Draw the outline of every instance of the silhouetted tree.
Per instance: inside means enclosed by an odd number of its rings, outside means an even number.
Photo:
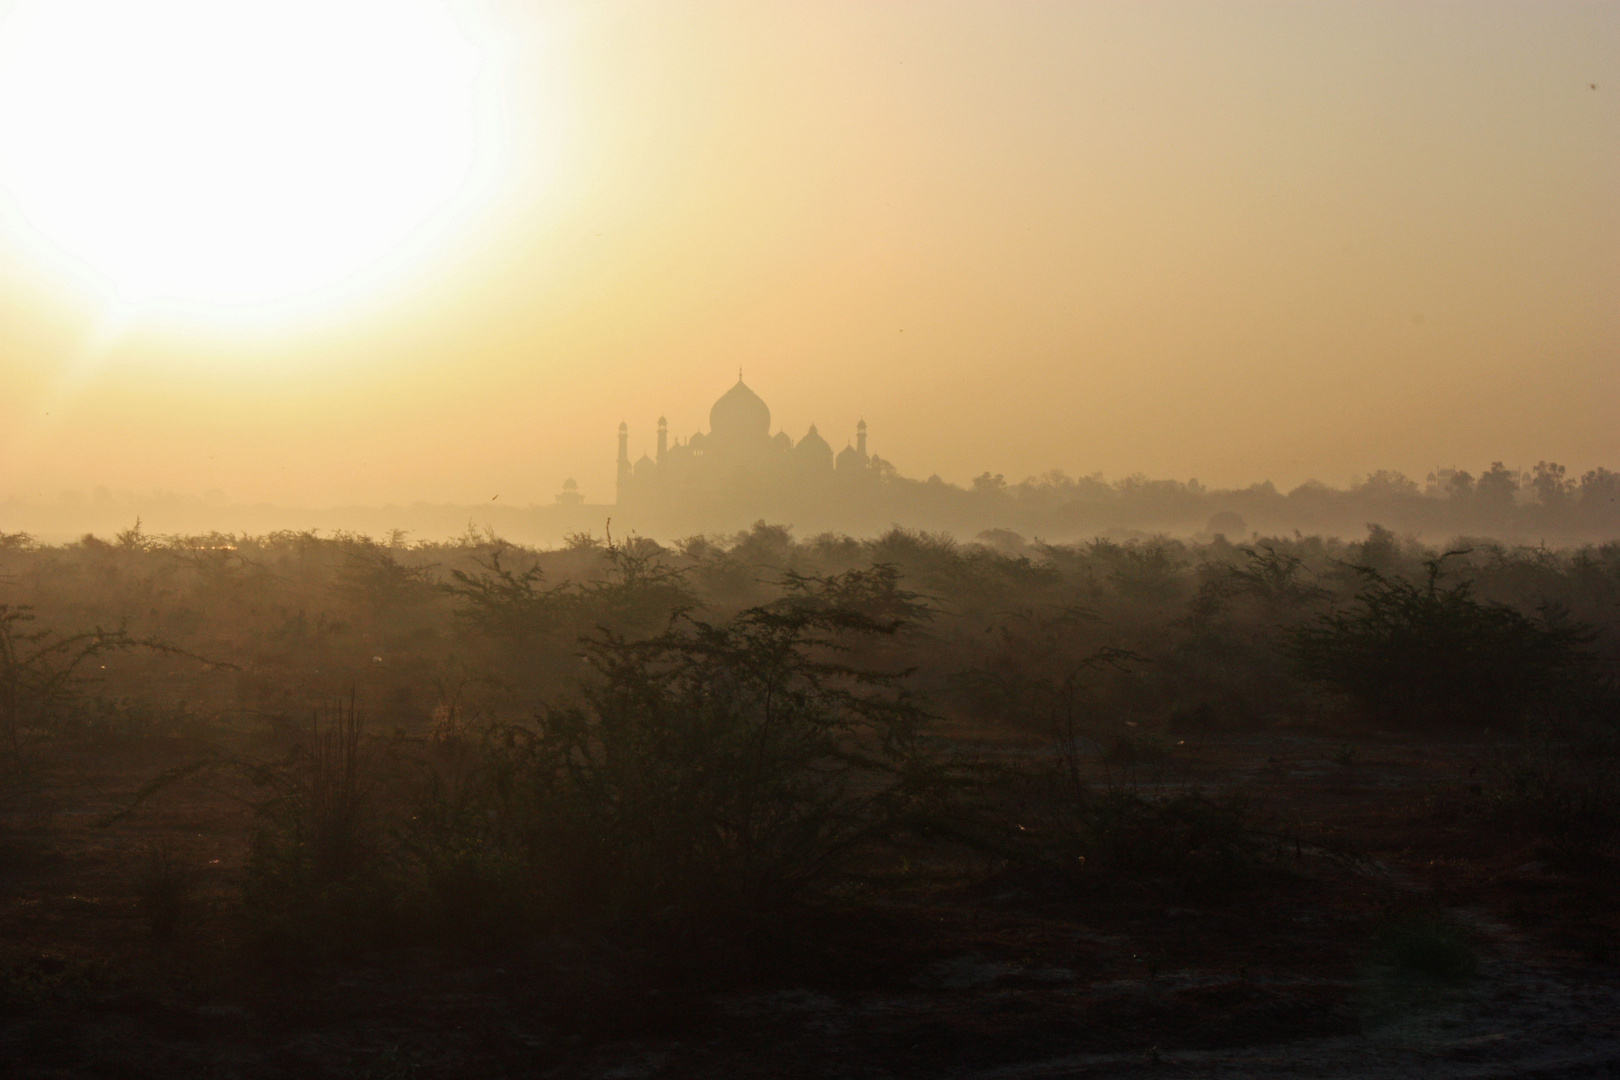
[[[1620,503],[1620,475],[1605,468],[1598,468],[1589,471],[1582,476],[1579,489],[1581,506],[1588,511],[1613,511]]]
[[[1491,468],[1480,477],[1475,487],[1476,498],[1491,509],[1502,510],[1512,506],[1519,484],[1516,472],[1506,468],[1500,460],[1492,463]]]
[[[1541,460],[1534,466],[1531,486],[1536,492],[1541,505],[1552,507],[1562,507],[1569,492],[1569,486],[1565,480],[1565,466]]]

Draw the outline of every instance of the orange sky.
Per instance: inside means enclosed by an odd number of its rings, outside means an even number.
[[[457,8],[480,48],[499,121],[479,130],[502,164],[456,226],[368,284],[284,315],[134,310],[121,316],[14,230],[0,234],[0,497],[53,498],[63,489],[219,490],[244,503],[547,502],[570,475],[594,502],[610,500],[616,426],[627,419],[639,454],[663,412],[678,436],[698,430],[739,367],[795,439],[813,421],[837,448],[867,419],[873,449],[908,474],[963,482],[984,469],[1016,479],[1048,469],[1198,478],[1209,484],[1343,482],[1372,470],[1561,461],[1574,472],[1620,460],[1620,5],[1545,3],[540,4],[490,1]]]

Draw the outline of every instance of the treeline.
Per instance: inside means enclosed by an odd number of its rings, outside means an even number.
[[[1107,531],[1169,532],[1186,535],[1223,533],[1233,540],[1274,533],[1357,535],[1369,521],[1436,542],[1459,535],[1496,536],[1563,543],[1610,539],[1620,533],[1620,474],[1601,467],[1572,478],[1560,464],[1543,462],[1522,473],[1496,462],[1476,477],[1465,470],[1442,469],[1420,483],[1396,471],[1378,471],[1343,490],[1312,481],[1284,493],[1268,482],[1241,489],[1210,489],[1196,481],[1154,480],[1139,475],[1108,483],[1100,474],[1078,479],[1056,471],[1015,484],[987,473],[976,478],[970,490],[895,478],[888,482],[899,505],[925,512],[930,521],[960,520],[1052,537]]]
[[[165,494],[141,496],[98,489],[92,498],[70,492],[54,502],[0,502],[0,530],[21,528],[60,539],[90,531],[112,532],[139,515],[165,532],[187,532],[214,525],[260,534],[282,529],[374,532],[406,526],[417,536],[452,536],[472,522],[523,542],[554,545],[611,517],[622,527],[665,540],[698,533],[735,533],[759,518],[793,523],[803,536],[828,531],[873,536],[899,521],[926,531],[971,536],[993,529],[1051,541],[1103,535],[1121,539],[1159,534],[1204,538],[1220,534],[1235,542],[1268,535],[1359,535],[1370,521],[1435,544],[1459,536],[1503,538],[1510,542],[1567,546],[1620,538],[1620,474],[1598,467],[1576,477],[1556,463],[1541,462],[1523,471],[1496,462],[1476,476],[1465,470],[1441,469],[1418,481],[1397,472],[1378,471],[1343,489],[1311,481],[1284,492],[1268,482],[1237,489],[1211,488],[1195,480],[1156,480],[1140,475],[1109,481],[1100,474],[1076,478],[1057,471],[1015,482],[984,472],[967,486],[903,477],[883,459],[873,459],[871,481],[813,491],[794,489],[702,504],[623,507],[574,503],[525,507],[505,499],[476,506],[338,507],[303,509],[232,504],[216,491],[207,499]]]

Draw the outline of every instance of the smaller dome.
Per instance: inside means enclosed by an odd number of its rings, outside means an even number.
[[[824,438],[820,436],[816,427],[813,423],[806,435],[794,448],[794,457],[802,465],[806,467],[829,469],[833,467],[833,451]]]
[[[563,485],[563,489],[569,491],[573,491],[578,489],[578,484],[572,477],[565,480]]]

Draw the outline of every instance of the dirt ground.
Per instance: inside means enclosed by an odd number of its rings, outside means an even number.
[[[105,820],[148,780],[198,753],[182,742],[56,750],[0,799],[0,1071],[10,1077],[950,1077],[1030,1080],[1065,1077],[1582,1077],[1620,1074],[1620,886],[1605,867],[1573,866],[1486,814],[1474,775],[1489,748],[1446,740],[1231,732],[1183,742],[1166,762],[1134,770],[1125,782],[1244,790],[1259,802],[1278,840],[1266,879],[1219,897],[1144,885],[1070,887],[991,861],[949,884],[919,866],[915,885],[865,905],[823,910],[772,930],[778,961],[723,979],[638,965],[563,937],[505,951],[411,950],[315,968],[248,953],[233,901],[250,818],[230,789],[202,778],[175,785],[128,817]],[[1479,963],[1474,974],[1450,981],[1409,976],[1376,963],[1368,942],[1380,917],[1418,910],[1441,913],[1467,932]],[[151,938],[132,881],[142,851],[168,837],[204,872],[195,909],[170,942]]]

